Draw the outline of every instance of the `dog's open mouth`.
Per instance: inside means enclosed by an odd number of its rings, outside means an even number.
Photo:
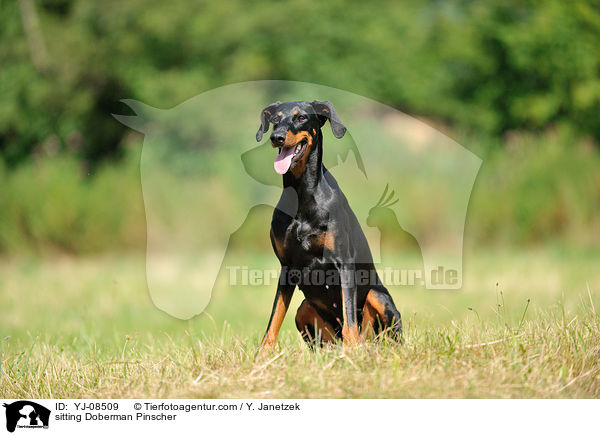
[[[304,138],[294,146],[283,146],[279,148],[279,153],[275,159],[274,164],[275,171],[280,174],[285,174],[289,169],[292,164],[302,157],[306,149],[308,142],[307,138]]]

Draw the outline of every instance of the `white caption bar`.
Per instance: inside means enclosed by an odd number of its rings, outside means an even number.
[[[402,434],[425,433],[439,434],[458,433],[462,434],[553,433],[586,433],[596,424],[599,402],[592,400],[344,400],[293,400],[233,399],[229,400],[191,399],[164,400],[156,399],[75,400],[23,399],[0,399],[6,407],[0,409],[0,433],[7,430],[16,434],[72,434],[141,433],[145,434],[186,433],[229,433],[234,431],[245,434],[343,433],[349,429],[352,433],[381,433]]]

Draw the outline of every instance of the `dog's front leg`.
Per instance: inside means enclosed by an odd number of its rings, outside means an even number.
[[[360,340],[358,328],[357,313],[357,289],[355,271],[354,265],[346,264],[342,264],[339,270],[341,279],[343,320],[342,335],[344,345],[350,345],[358,343]]]
[[[267,330],[261,344],[261,350],[272,350],[275,346],[277,337],[287,311],[296,285],[291,285],[287,283],[288,277],[283,267],[282,269],[275,298]]]

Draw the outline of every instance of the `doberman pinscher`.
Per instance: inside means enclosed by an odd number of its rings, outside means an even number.
[[[261,348],[273,348],[296,285],[301,289],[306,297],[296,313],[296,325],[306,342],[311,345],[334,341],[342,337],[344,345],[359,342],[371,332],[375,334],[385,329],[396,340],[401,341],[401,318],[391,296],[378,277],[366,238],[355,215],[333,176],[322,166],[323,144],[322,126],[329,120],[334,136],[341,139],[347,130],[329,101],[296,102],[276,102],[263,109],[256,138],[259,142],[272,123],[274,127],[270,138],[272,146],[279,150],[274,163],[275,171],[283,176],[283,193],[272,218],[270,234],[272,245],[281,265],[281,272],[271,316]]]

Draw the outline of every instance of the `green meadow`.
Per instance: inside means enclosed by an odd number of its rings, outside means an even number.
[[[145,281],[143,256],[136,254],[109,255],[86,258],[69,257],[4,259],[0,264],[0,301],[4,314],[0,320],[1,340],[0,396],[7,397],[337,397],[391,398],[480,397],[592,398],[600,395],[600,370],[597,365],[600,348],[600,318],[595,307],[600,307],[598,253],[533,250],[465,253],[465,288],[459,291],[438,291],[419,288],[395,288],[391,290],[404,319],[405,342],[401,345],[384,340],[370,341],[351,349],[338,345],[310,351],[298,335],[292,318],[302,298],[298,291],[284,323],[277,348],[269,355],[256,354],[268,317],[275,289],[264,286],[217,286],[206,312],[189,320],[177,320],[158,310],[150,299]],[[267,268],[274,267],[273,259],[265,256],[259,260]]]
[[[144,0],[92,2],[81,0],[0,0],[0,369],[0,398],[238,397],[365,398],[600,398],[600,11],[588,0],[531,2],[496,0],[484,2],[445,1],[360,3],[292,1],[170,2]],[[362,151],[394,166],[388,149],[380,146],[379,125],[408,138],[405,149],[413,151],[428,140],[423,128],[408,129],[409,123],[432,127],[483,160],[468,205],[464,231],[463,286],[460,290],[428,290],[419,286],[396,286],[390,289],[404,320],[404,344],[380,338],[351,347],[336,345],[309,351],[295,329],[294,315],[303,298],[297,291],[273,353],[257,354],[275,294],[274,285],[233,285],[223,267],[205,311],[187,321],[172,317],[155,306],[146,277],[147,220],[160,240],[212,242],[231,223],[205,212],[210,206],[226,217],[247,209],[245,200],[260,190],[240,169],[242,161],[217,137],[233,137],[242,121],[253,127],[237,143],[253,145],[261,107],[236,106],[224,116],[217,100],[203,111],[170,118],[162,134],[191,154],[171,156],[168,140],[162,156],[185,174],[183,183],[158,170],[152,180],[165,201],[148,215],[142,192],[142,135],[110,116],[135,114],[121,99],[133,99],[166,111],[194,97],[235,83],[273,80],[273,95],[291,95],[282,81],[368,98],[413,117],[376,119],[376,109],[362,128],[371,131]],[[278,269],[269,241],[270,207],[263,205],[233,234],[224,264],[239,264],[262,270]],[[413,201],[403,217],[425,228],[439,229],[438,204],[453,202],[427,183],[429,174],[423,171],[422,190],[403,192]],[[265,162],[260,152],[246,155],[255,180],[275,187],[271,153]],[[377,192],[352,191],[353,206],[374,206],[390,171],[381,171]],[[400,247],[384,260],[400,269],[420,261]],[[336,159],[345,140],[324,142]],[[403,171],[392,166],[395,189],[403,185]],[[397,221],[377,222],[382,233],[398,225]],[[360,112],[345,111],[344,121]],[[244,96],[234,91],[229,103]],[[205,277],[200,263],[195,275]]]

